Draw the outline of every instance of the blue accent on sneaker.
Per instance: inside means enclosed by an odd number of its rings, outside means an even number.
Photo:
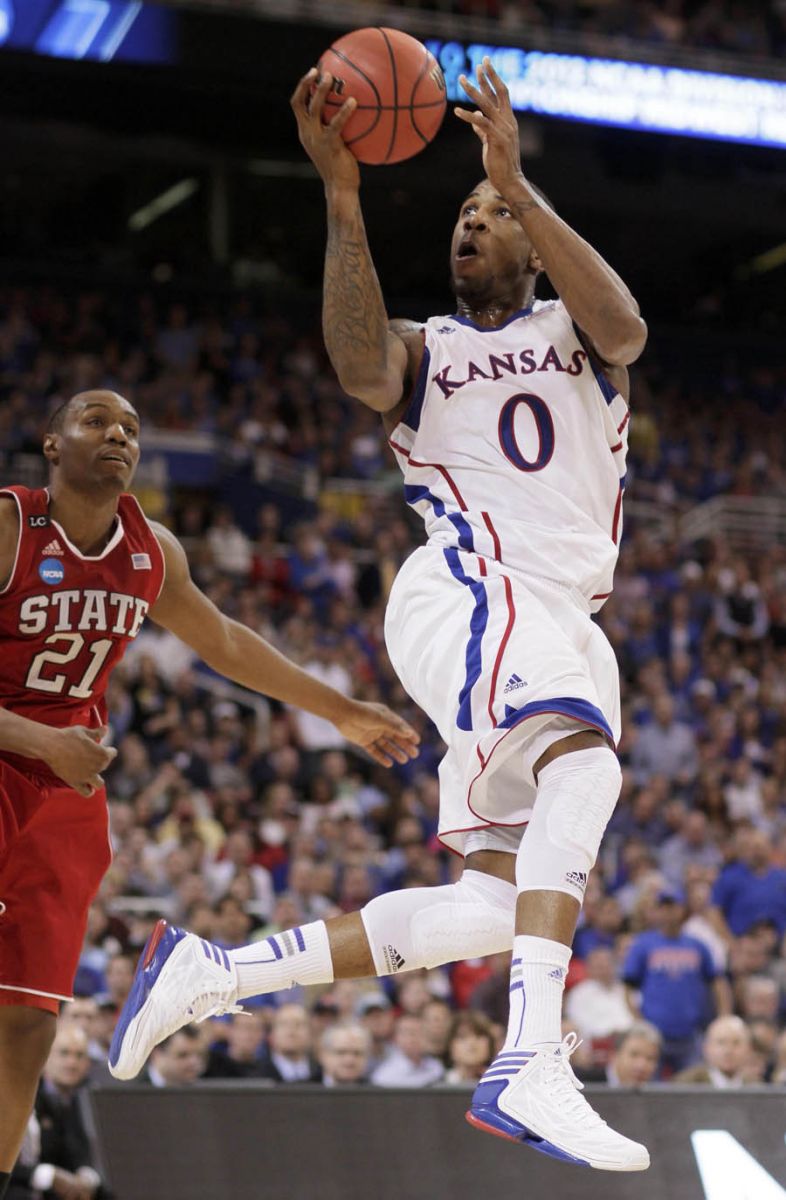
[[[302,953],[306,949],[305,940],[300,927],[296,927],[293,931],[296,942],[299,949]]]
[[[587,1160],[581,1159],[562,1150],[549,1141],[534,1134],[499,1108],[497,1103],[502,1093],[508,1085],[508,1081],[498,1080],[485,1082],[485,1076],[474,1092],[468,1115],[476,1126],[484,1127],[487,1131],[502,1134],[553,1158],[583,1166],[591,1166]]]
[[[123,1040],[128,1027],[145,1003],[163,968],[177,945],[186,935],[186,931],[175,927],[167,926],[162,935],[156,927],[151,935],[139,959],[129,996],[121,1011],[112,1039],[108,1057],[111,1065],[116,1065],[121,1052]],[[159,939],[149,963],[145,967],[150,945],[157,938]]]
[[[267,944],[273,949],[276,960],[281,960],[283,957],[283,952],[273,936],[271,936],[266,939]]]

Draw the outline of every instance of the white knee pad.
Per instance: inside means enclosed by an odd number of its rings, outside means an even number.
[[[466,870],[456,884],[435,887],[405,889],[376,897],[360,911],[377,973],[381,976],[489,955],[511,949],[514,935],[516,890],[512,884],[478,871]]]
[[[622,776],[617,758],[610,749],[600,747],[566,753],[546,765],[540,772],[533,814],[523,838],[516,860],[516,879],[519,892],[537,890],[561,891],[582,902],[589,872],[595,863],[602,838],[619,796]]]

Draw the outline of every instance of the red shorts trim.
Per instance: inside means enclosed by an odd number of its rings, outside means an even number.
[[[25,775],[0,758],[0,1005],[15,1004],[57,1012],[61,999],[70,998],[85,933],[88,908],[111,861],[105,791],[86,798],[67,786],[54,786]]]

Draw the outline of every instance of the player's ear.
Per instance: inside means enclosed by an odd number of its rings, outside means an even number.
[[[544,268],[541,260],[537,252],[534,247],[532,247],[528,259],[528,270],[537,275],[542,272]]]
[[[51,465],[57,465],[59,458],[59,436],[55,433],[47,433],[44,438],[43,447],[43,452],[44,456]]]

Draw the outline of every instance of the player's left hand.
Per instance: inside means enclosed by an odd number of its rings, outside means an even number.
[[[344,737],[360,746],[380,765],[390,767],[395,762],[402,764],[417,757],[420,737],[414,728],[384,705],[350,700],[346,713],[333,721]]]
[[[455,115],[472,127],[483,146],[482,156],[487,178],[502,196],[506,196],[506,189],[523,177],[518,124],[513,112],[507,87],[492,65],[488,55],[476,69],[477,86],[464,75],[459,76],[460,85],[478,110],[474,112],[458,107],[454,108]]]

